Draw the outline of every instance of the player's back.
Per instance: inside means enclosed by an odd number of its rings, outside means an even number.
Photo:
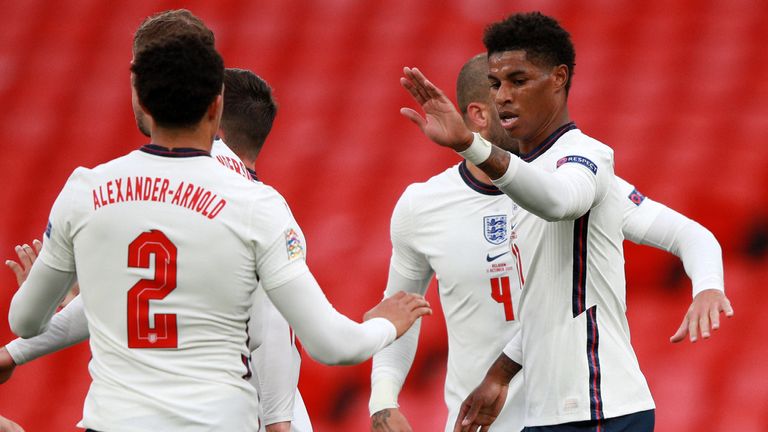
[[[204,152],[188,151],[172,152],[153,146],[146,147],[91,170],[78,169],[65,186],[74,218],[67,222],[75,253],[75,261],[90,330],[93,358],[89,367],[93,380],[84,408],[84,425],[96,430],[250,430],[256,428],[256,398],[254,389],[242,378],[247,374],[246,324],[253,291],[257,284],[258,245],[276,241],[284,222],[272,210],[284,211],[283,199],[270,188],[249,181],[224,168]]]

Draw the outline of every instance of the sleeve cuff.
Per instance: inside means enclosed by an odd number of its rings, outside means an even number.
[[[400,386],[392,380],[386,379],[380,379],[372,383],[371,396],[369,402],[369,412],[371,416],[377,412],[386,409],[400,408],[397,402],[400,389]]]

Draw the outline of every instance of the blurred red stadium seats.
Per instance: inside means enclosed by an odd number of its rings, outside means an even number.
[[[451,95],[457,72],[466,59],[480,51],[483,26],[516,11],[539,9],[558,18],[571,33],[578,51],[570,114],[582,129],[616,149],[616,171],[647,195],[692,217],[713,231],[725,249],[727,292],[737,312],[709,341],[672,345],[668,342],[690,302],[689,281],[676,278],[676,260],[659,252],[633,246],[627,247],[628,309],[635,347],[657,403],[657,431],[768,431],[768,345],[768,315],[762,311],[761,290],[768,278],[765,256],[748,256],[745,252],[754,224],[768,224],[768,146],[762,144],[768,134],[768,55],[768,2],[760,0],[534,1],[511,2],[324,0],[186,2],[139,0],[124,3],[83,0],[6,2],[2,1],[3,24],[0,28],[0,94],[6,106],[0,121],[2,222],[0,230],[0,250],[10,259],[13,246],[41,236],[51,203],[75,166],[92,166],[130,151],[144,142],[132,119],[128,73],[132,33],[144,17],[156,11],[186,6],[212,26],[228,66],[250,68],[272,84],[280,108],[274,130],[257,165],[261,178],[284,194],[308,238],[310,266],[336,308],[355,319],[380,298],[386,279],[390,249],[388,225],[393,205],[407,184],[428,179],[459,159],[431,144],[397,110],[409,100],[397,83],[403,66],[418,66]],[[20,422],[28,431],[75,430],[89,381],[85,345],[21,366],[12,380],[0,387],[0,414]],[[324,367],[305,357],[300,386],[317,431],[367,431],[368,365],[339,368]],[[416,362],[401,402],[417,431],[441,430],[446,411],[442,401],[446,336],[441,314],[425,320]],[[1,272],[0,316],[6,316],[15,285],[10,271]],[[1,343],[13,337],[4,322],[0,327]],[[438,302],[434,287],[429,294],[433,305]]]

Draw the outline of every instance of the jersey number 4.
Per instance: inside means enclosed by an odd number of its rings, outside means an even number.
[[[177,265],[177,248],[162,231],[153,230],[140,234],[128,247],[128,267],[150,269],[150,259],[154,259],[154,279],[140,279],[127,293],[127,316],[128,348],[177,348],[178,342],[177,319],[176,314],[153,314],[154,327],[150,324],[149,300],[161,300],[176,288]]]
[[[498,303],[503,304],[506,321],[512,321],[515,319],[514,314],[512,296],[510,284],[510,278],[507,276],[503,276],[498,278],[491,278],[490,282],[491,286],[491,297]],[[515,258],[515,262],[518,272],[520,287],[524,286],[524,280],[522,268],[522,264],[520,252],[516,244],[512,244],[511,251]]]

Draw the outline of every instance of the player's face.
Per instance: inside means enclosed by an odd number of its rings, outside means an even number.
[[[151,136],[151,132],[150,121],[147,114],[144,112],[139,103],[137,93],[135,88],[133,84],[134,76],[135,75],[131,74],[131,80],[132,106],[137,126],[141,133],[149,138]]]
[[[527,59],[526,51],[514,50],[489,55],[489,79],[492,99],[496,105],[502,126],[512,138],[519,140],[525,151],[540,143],[549,135],[552,128],[558,126],[557,122],[562,104],[555,69],[540,66]]]
[[[484,104],[486,108],[486,115],[488,119],[488,124],[482,134],[490,141],[502,149],[510,152],[514,154],[519,154],[519,141],[511,137],[502,126],[498,112],[494,104]]]

